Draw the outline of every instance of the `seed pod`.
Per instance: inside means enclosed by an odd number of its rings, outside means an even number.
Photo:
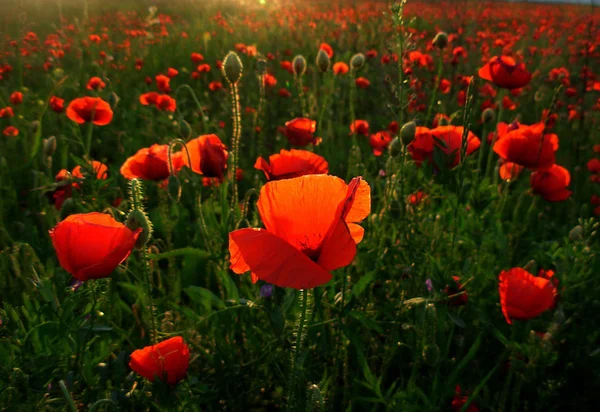
[[[316,64],[319,70],[324,73],[328,71],[330,67],[330,59],[326,52],[322,49],[320,49],[317,55],[316,60]]]
[[[398,137],[395,137],[391,142],[389,148],[391,157],[396,157],[400,155],[402,150],[402,144]]]
[[[365,57],[362,53],[358,53],[353,56],[352,57],[350,61],[350,65],[354,71],[358,71],[359,70],[364,66],[365,62]]]
[[[400,131],[400,138],[404,145],[406,146],[408,145],[414,140],[416,131],[416,126],[415,122],[411,121],[403,125]]]
[[[444,32],[438,32],[433,41],[432,44],[440,50],[445,48],[448,44],[448,37],[446,33]]]
[[[259,75],[263,75],[266,74],[267,68],[267,61],[263,58],[259,58],[256,63],[256,69]]]
[[[43,151],[45,156],[48,157],[52,157],[57,147],[56,137],[55,136],[51,136],[48,138],[43,140]]]
[[[482,123],[486,124],[494,122],[495,118],[496,118],[496,114],[494,110],[490,108],[486,108],[483,112],[481,117]]]
[[[135,247],[139,249],[143,248],[147,244],[151,237],[152,231],[152,225],[145,213],[139,210],[132,210],[129,214],[126,223],[126,225],[130,230],[135,231],[140,228],[142,228],[142,231],[139,236],[136,243]]]
[[[108,101],[113,111],[114,110],[115,110],[120,100],[119,96],[116,93],[112,92],[109,96]]]
[[[242,63],[238,55],[234,52],[230,51],[225,57],[223,61],[222,70],[224,75],[230,84],[237,84],[242,77],[243,67]]]
[[[306,65],[306,60],[302,55],[299,55],[295,56],[292,62],[292,67],[295,75],[297,75],[301,76],[305,74],[307,63]]]

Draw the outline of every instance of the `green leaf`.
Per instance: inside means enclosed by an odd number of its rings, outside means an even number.
[[[226,307],[225,303],[218,297],[214,293],[207,289],[197,286],[187,286],[184,290],[187,295],[195,302],[204,305],[208,305],[209,309],[211,304],[220,309],[222,309]]]
[[[356,297],[360,296],[365,289],[373,280],[376,274],[376,273],[375,269],[360,278],[358,282],[353,286],[352,291],[352,295]]]

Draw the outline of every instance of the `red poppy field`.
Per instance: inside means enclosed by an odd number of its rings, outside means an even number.
[[[600,212],[600,19],[593,6],[467,1],[160,1],[28,1],[11,3],[3,12],[0,53],[0,410],[137,411],[272,411],[595,411],[600,383],[600,264],[597,220]]]

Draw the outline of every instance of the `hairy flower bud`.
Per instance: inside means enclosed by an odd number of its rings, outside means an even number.
[[[438,32],[433,41],[432,40],[432,44],[436,47],[440,49],[444,49],[448,44],[448,37],[446,33],[444,32]]]
[[[292,62],[292,67],[295,75],[297,75],[301,76],[305,74],[307,63],[306,65],[306,60],[302,55],[299,55],[295,56]]]
[[[416,126],[415,122],[411,121],[403,125],[400,131],[400,138],[404,145],[406,146],[410,144],[414,139],[416,131]]]
[[[359,70],[364,66],[365,62],[365,57],[362,53],[358,53],[353,56],[352,57],[350,61],[350,65],[354,71],[358,71]]]
[[[331,62],[329,57],[326,52],[322,49],[320,49],[317,55],[316,60],[316,64],[319,70],[324,73],[328,71],[330,67]]]
[[[138,228],[142,228],[142,231],[139,236],[136,242],[135,247],[139,249],[143,248],[147,244],[151,237],[153,228],[151,223],[145,213],[140,210],[132,210],[129,214],[126,222],[126,226],[131,230],[135,232]]]
[[[242,63],[238,55],[234,52],[230,51],[225,57],[223,61],[222,70],[224,75],[230,84],[237,84],[242,77],[243,67]]]
[[[485,124],[491,123],[495,120],[496,116],[496,114],[494,110],[490,108],[486,108],[483,112],[481,117],[481,121]]]

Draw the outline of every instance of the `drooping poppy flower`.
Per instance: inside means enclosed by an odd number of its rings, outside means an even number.
[[[536,317],[555,306],[557,295],[556,285],[551,280],[546,277],[534,276],[522,268],[513,268],[507,271],[502,271],[499,276],[499,289],[500,301],[503,313],[507,322],[512,325],[512,319],[523,320],[528,320]],[[550,278],[554,273],[549,273]]]
[[[350,125],[350,135],[355,134],[353,133],[361,134],[365,136],[369,135],[369,124],[367,121],[363,120],[355,120],[353,124]]]
[[[280,128],[280,130],[287,138],[291,145],[303,147],[311,143],[316,144],[316,137],[313,135],[316,129],[316,121],[306,118],[297,118],[285,123],[285,128]]]
[[[524,63],[519,63],[517,64],[513,58],[508,56],[493,56],[486,65],[479,69],[479,76],[484,79],[492,82],[498,87],[509,89],[516,89],[526,86],[531,80],[532,76],[526,69]]]
[[[504,162],[499,169],[499,174],[500,178],[507,181],[517,179],[520,175],[524,169],[524,167],[512,162]]]
[[[287,179],[312,174],[328,174],[328,163],[324,158],[314,153],[303,150],[291,149],[290,151],[282,149],[279,154],[270,155],[268,162],[260,156],[256,161],[253,168],[263,171],[268,181]]]
[[[320,50],[324,50],[326,54],[327,54],[329,58],[332,58],[334,54],[332,47],[329,44],[325,43],[321,43],[321,44],[319,48]]]
[[[64,99],[62,99],[56,96],[52,96],[49,101],[50,108],[55,112],[58,113],[62,113],[64,110]]]
[[[88,97],[84,97],[75,99],[69,103],[66,112],[68,118],[76,123],[81,124],[92,121],[96,126],[103,126],[108,124],[112,121],[113,114],[112,110],[107,102],[100,98]]]
[[[140,178],[140,179],[160,181],[169,177],[169,170],[168,155],[169,145],[159,145],[155,144],[150,147],[141,149],[133,156],[129,157],[121,167],[120,172],[126,179]],[[183,165],[182,154],[181,152],[172,153],[172,161],[174,172],[180,170]]]
[[[3,133],[5,136],[14,137],[18,136],[19,132],[19,131],[16,127],[12,126],[7,126],[3,131]]]
[[[567,169],[561,166],[554,164],[550,168],[533,172],[531,175],[530,182],[533,192],[540,195],[546,200],[552,202],[559,202],[568,199],[572,193],[572,191],[566,189],[570,182],[570,175]]]
[[[299,289],[311,288],[330,282],[332,270],[350,265],[356,253],[356,244],[362,240],[365,230],[356,223],[367,217],[370,212],[370,186],[361,178],[354,178],[348,185],[339,177],[324,175],[307,175],[301,177],[270,182],[262,187],[258,202],[258,210],[266,229],[241,229],[231,232],[229,236],[230,268],[239,275],[251,270],[253,281],[261,280],[278,286]]]
[[[447,163],[450,168],[457,166],[460,160],[462,145],[464,127],[460,126],[439,126],[433,129],[429,129],[424,127],[417,127],[414,140],[408,146],[408,150],[415,162],[419,165],[425,160],[432,161],[435,146],[448,157]],[[470,130],[467,135],[467,140],[466,155],[469,156],[480,147],[480,140]],[[440,168],[443,165],[435,165]]]
[[[381,131],[370,135],[369,143],[372,149],[375,156],[381,156],[385,150],[390,144],[393,138],[390,132],[386,131]]]
[[[347,74],[349,70],[349,66],[346,63],[342,62],[338,62],[333,65],[333,71],[334,75],[342,75]]]
[[[101,78],[97,77],[93,77],[89,79],[89,80],[86,87],[88,90],[100,90],[105,89],[106,85],[102,80]]]
[[[217,135],[212,134],[208,135],[203,135],[186,143],[187,152],[182,152],[183,163],[190,168],[196,173],[208,178],[215,178],[222,180],[224,176],[224,172],[227,166],[228,153],[225,146],[221,141]],[[187,154],[187,153],[189,153],[189,160]]]
[[[182,337],[176,336],[151,346],[136,350],[131,354],[129,366],[133,370],[140,375],[151,381],[158,379],[163,381],[170,385],[174,385],[180,381],[186,376],[189,364],[190,349]]]
[[[544,123],[540,123],[529,126],[523,125],[517,125],[518,128],[510,130],[511,126],[509,126],[508,131],[503,135],[499,129],[497,140],[493,147],[494,152],[496,153],[503,159],[534,170],[547,168],[553,165],[555,161],[555,152],[558,148],[558,137],[554,134],[544,134]]]
[[[23,94],[20,92],[13,92],[10,96],[10,102],[14,105],[18,105],[22,103],[23,101]]]
[[[60,265],[75,278],[81,281],[106,277],[110,276],[114,269],[128,257],[132,250],[142,229],[133,231],[107,214],[95,213],[77,214],[71,215],[56,225],[49,233],[59,261]]]

